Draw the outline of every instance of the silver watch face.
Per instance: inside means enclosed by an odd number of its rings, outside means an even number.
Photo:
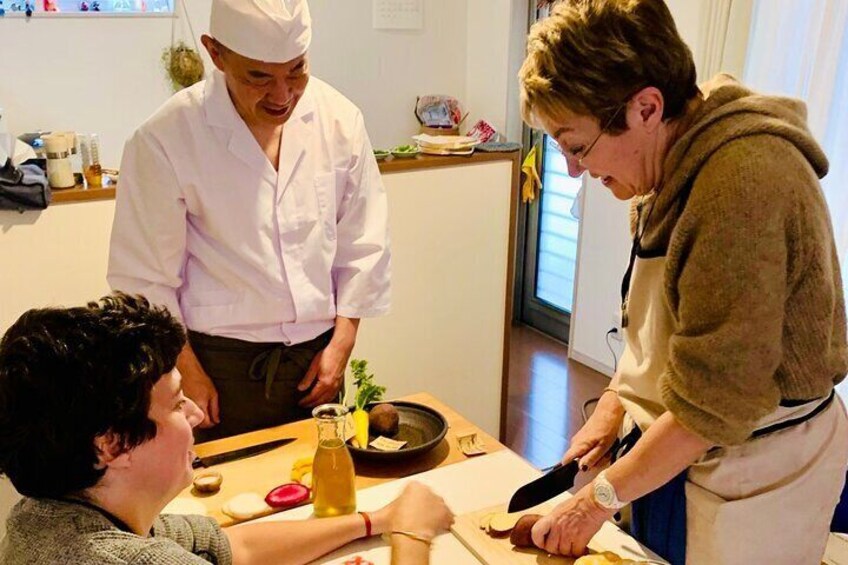
[[[613,508],[615,505],[615,494],[610,485],[596,483],[594,486],[594,494],[597,501],[600,505],[609,508]]]

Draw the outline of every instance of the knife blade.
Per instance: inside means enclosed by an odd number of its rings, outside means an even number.
[[[288,444],[296,440],[293,438],[285,438],[281,439],[246,447],[214,455],[205,457],[196,456],[192,463],[193,468],[204,468],[239,459],[255,456]]]
[[[564,465],[560,463],[544,475],[519,488],[513,495],[508,506],[508,513],[519,512],[525,510],[548,500],[572,488],[579,469],[579,460],[574,460]]]

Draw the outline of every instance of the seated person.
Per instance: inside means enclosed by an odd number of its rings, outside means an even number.
[[[0,469],[24,497],[11,511],[4,540],[0,541],[0,564],[73,563],[77,565],[112,563],[155,564],[306,563],[366,534],[365,520],[358,514],[317,520],[244,524],[222,530],[211,517],[160,515],[160,511],[193,480],[192,428],[204,418],[200,409],[182,393],[176,359],[186,340],[182,326],[163,308],[151,307],[144,298],[117,294],[85,307],[30,310],[21,316],[0,341]],[[394,502],[371,514],[372,534],[403,530],[411,535],[393,535],[393,560],[404,563],[427,563],[429,541],[454,521],[443,500],[423,486],[413,483]]]

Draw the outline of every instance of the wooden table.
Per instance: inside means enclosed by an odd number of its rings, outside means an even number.
[[[198,500],[206,507],[208,515],[213,517],[224,527],[238,522],[222,512],[221,507],[230,499],[240,493],[254,492],[263,497],[274,487],[289,482],[292,464],[296,459],[314,454],[317,444],[317,425],[310,419],[196,445],[195,451],[202,457],[283,438],[297,438],[294,442],[264,454],[215,466],[211,469],[220,472],[224,478],[221,490],[213,495],[196,495],[189,486],[179,496]],[[358,490],[440,467],[451,465],[469,459],[459,450],[456,438],[459,433],[475,432],[482,438],[489,454],[506,448],[502,444],[428,393],[419,393],[399,399],[423,404],[435,409],[445,417],[448,423],[448,431],[441,444],[428,453],[412,461],[387,466],[370,463],[356,462],[356,486]]]

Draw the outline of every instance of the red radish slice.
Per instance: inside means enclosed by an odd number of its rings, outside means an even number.
[[[292,507],[309,499],[310,493],[308,488],[298,483],[288,483],[274,488],[269,492],[265,498],[265,502],[271,507],[276,508]]]

